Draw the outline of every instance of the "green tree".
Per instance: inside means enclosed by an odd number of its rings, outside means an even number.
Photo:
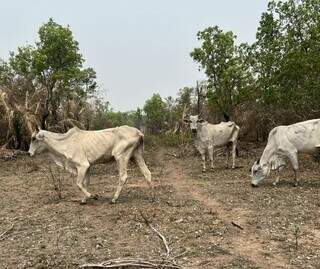
[[[231,31],[227,32],[223,32],[217,25],[213,27],[209,27],[202,31],[198,32],[197,37],[201,43],[201,47],[195,49],[191,52],[191,56],[196,62],[200,64],[200,68],[203,69],[209,80],[209,94],[208,92],[209,105],[217,107],[221,113],[232,115],[234,107],[239,101],[239,97],[243,96],[245,91],[248,91],[248,87],[252,81],[252,77],[247,65],[243,63],[248,60],[243,57],[250,55],[246,53],[249,48],[246,44],[242,44],[238,47],[235,43],[236,36]]]
[[[300,119],[304,119],[312,117],[319,116],[320,100],[320,81],[319,77],[320,67],[320,2],[315,0],[307,0],[301,1],[289,0],[287,1],[271,1],[268,5],[268,10],[262,14],[257,34],[257,40],[254,45],[256,62],[254,65],[254,69],[257,79],[260,98],[261,103],[268,109],[275,106],[289,112],[286,114],[295,115]]]
[[[10,65],[16,74],[23,77],[32,83],[34,91],[40,90],[44,90],[44,97],[41,121],[42,128],[46,128],[48,118],[51,114],[53,123],[56,124],[59,120],[58,112],[61,110],[61,104],[73,98],[84,98],[93,93],[97,86],[95,80],[96,76],[95,71],[91,68],[83,69],[83,64],[84,60],[79,51],[78,43],[74,38],[72,32],[69,27],[64,27],[55,22],[52,18],[39,28],[39,42],[32,46],[19,47],[17,53],[12,53],[9,61]]]
[[[146,117],[146,126],[150,131],[151,133],[156,134],[160,133],[162,131],[166,128],[167,122],[167,116],[168,114],[166,109],[166,105],[159,94],[154,94],[151,98],[146,101],[143,109],[145,113]]]

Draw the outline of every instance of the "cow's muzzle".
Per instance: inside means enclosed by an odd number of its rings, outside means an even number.
[[[195,134],[197,133],[197,129],[191,129],[192,133]]]

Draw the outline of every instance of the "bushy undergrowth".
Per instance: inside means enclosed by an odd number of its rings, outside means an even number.
[[[163,133],[163,134],[154,135],[150,134],[146,134],[145,137],[145,146],[150,147],[157,147],[164,146],[171,147],[175,147],[186,144],[192,142],[192,138],[191,135],[187,134],[178,134],[166,133],[168,134]]]

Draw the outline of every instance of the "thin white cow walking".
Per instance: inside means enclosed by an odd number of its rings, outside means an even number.
[[[89,169],[91,165],[95,163],[100,159],[115,159],[117,163],[119,171],[119,182],[115,193],[112,202],[116,202],[127,179],[127,166],[130,159],[133,158],[149,185],[151,186],[151,173],[146,165],[142,155],[143,151],[143,142],[144,136],[138,129],[127,126],[106,129],[98,131],[85,131],[75,127],[71,129],[66,133],[62,134],[37,129],[32,135],[31,142],[28,153],[32,156],[38,153],[48,153],[56,164],[63,167],[73,174],[77,175],[77,185],[85,196],[82,200],[84,204],[88,198],[96,198],[96,196],[91,194],[88,190],[89,184]]]

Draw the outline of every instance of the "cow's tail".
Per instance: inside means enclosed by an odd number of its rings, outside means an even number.
[[[235,139],[238,141],[239,141],[238,139],[239,135],[240,127],[233,122],[232,123],[234,126],[233,135],[236,135]],[[236,151],[236,156],[239,157],[238,143],[237,142]]]
[[[138,147],[141,147],[143,152],[144,150],[144,136],[142,133],[139,138]]]
[[[135,148],[135,150],[140,149],[141,149],[142,153],[144,150],[144,134],[140,132],[139,133],[139,138]]]

